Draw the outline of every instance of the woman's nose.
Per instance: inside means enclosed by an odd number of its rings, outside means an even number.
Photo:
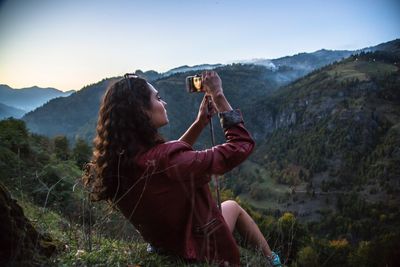
[[[165,108],[167,105],[168,104],[164,101],[162,101]]]

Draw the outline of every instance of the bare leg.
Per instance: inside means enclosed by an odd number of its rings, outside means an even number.
[[[222,214],[229,228],[232,233],[236,226],[240,235],[248,242],[255,247],[260,248],[265,256],[271,256],[272,252],[266,240],[263,235],[254,221],[244,209],[236,202],[232,200],[229,200],[222,203]]]

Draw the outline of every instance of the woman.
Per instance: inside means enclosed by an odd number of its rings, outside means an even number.
[[[85,184],[90,186],[92,200],[110,200],[135,227],[152,247],[171,254],[179,256],[190,261],[210,261],[221,265],[226,264],[239,265],[239,251],[232,233],[235,228],[252,244],[261,250],[270,262],[280,267],[279,257],[272,252],[257,226],[247,213],[234,201],[223,201],[221,213],[211,195],[208,184],[211,174],[223,174],[243,162],[253,150],[254,142],[244,126],[240,111],[232,109],[223,92],[221,79],[215,71],[207,71],[201,74],[206,93],[200,106],[197,118],[179,140],[167,142],[157,133],[159,128],[169,123],[166,109],[167,103],[161,99],[156,89],[142,78],[127,75],[109,87],[104,97],[99,113],[92,168],[95,175],[85,177]],[[209,122],[212,115],[218,111],[227,142],[202,151],[194,151],[192,147],[200,133]],[[214,105],[209,115],[206,96],[210,96]]]

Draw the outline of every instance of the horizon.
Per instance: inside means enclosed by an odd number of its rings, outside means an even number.
[[[335,50],[323,48],[310,52],[300,52],[290,55],[285,55],[280,57],[274,58],[257,58],[245,59],[237,60],[233,62],[223,63],[213,63],[215,64],[219,64],[228,65],[236,63],[242,63],[238,61],[260,60],[272,60],[281,58],[294,56],[303,53],[313,53],[321,50],[334,51],[355,51],[370,47],[373,47],[380,44],[389,42],[397,40],[398,38],[391,40],[374,45],[366,47],[359,48],[352,50]],[[81,88],[77,89],[62,90],[54,87],[42,87],[37,85],[27,86],[28,87],[15,88],[7,84],[0,83],[0,85],[5,85],[10,87],[13,89],[18,90],[25,89],[29,89],[33,87],[37,87],[43,89],[55,89],[63,92],[74,91],[78,91],[89,85],[97,83],[104,79],[111,79],[119,76],[110,76],[108,77],[104,77],[92,83],[84,84]],[[202,64],[190,65],[183,65],[175,67],[173,67],[163,72],[162,72],[156,71],[160,74],[165,73],[173,69],[174,69],[187,66],[188,67],[194,67],[200,65],[212,65],[208,63],[200,63]],[[157,70],[151,69],[144,70],[140,69],[136,69],[135,72],[136,71],[140,70],[144,72],[149,71],[155,71]],[[250,63],[243,63],[246,64],[252,64]],[[124,74],[119,75],[122,77],[123,75]]]
[[[192,66],[204,64],[230,64],[236,62],[257,59],[272,59],[304,53],[311,53],[322,49],[333,50],[357,50],[394,40],[400,38],[400,15],[400,3],[394,0],[376,1],[353,1],[349,3],[343,0],[328,3],[323,1],[309,0],[301,3],[291,0],[276,2],[258,0],[249,2],[240,0],[232,1],[223,0],[198,2],[192,1],[183,4],[176,0],[166,2],[154,0],[143,3],[138,1],[119,1],[118,5],[105,1],[59,1],[7,0],[0,2],[0,35],[4,41],[0,45],[0,83],[19,89],[37,86],[43,88],[55,88],[62,91],[79,90],[87,85],[95,83],[103,79],[119,76],[139,69],[143,71],[153,70],[161,73],[185,65]]]

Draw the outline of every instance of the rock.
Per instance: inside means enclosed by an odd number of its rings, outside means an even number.
[[[57,242],[53,241],[49,236],[38,233],[29,220],[24,215],[22,208],[18,205],[17,201],[13,199],[5,186],[0,183],[0,213],[3,217],[0,221],[0,230],[1,234],[0,245],[0,266],[40,266],[46,258],[51,256],[56,250],[57,246]]]

